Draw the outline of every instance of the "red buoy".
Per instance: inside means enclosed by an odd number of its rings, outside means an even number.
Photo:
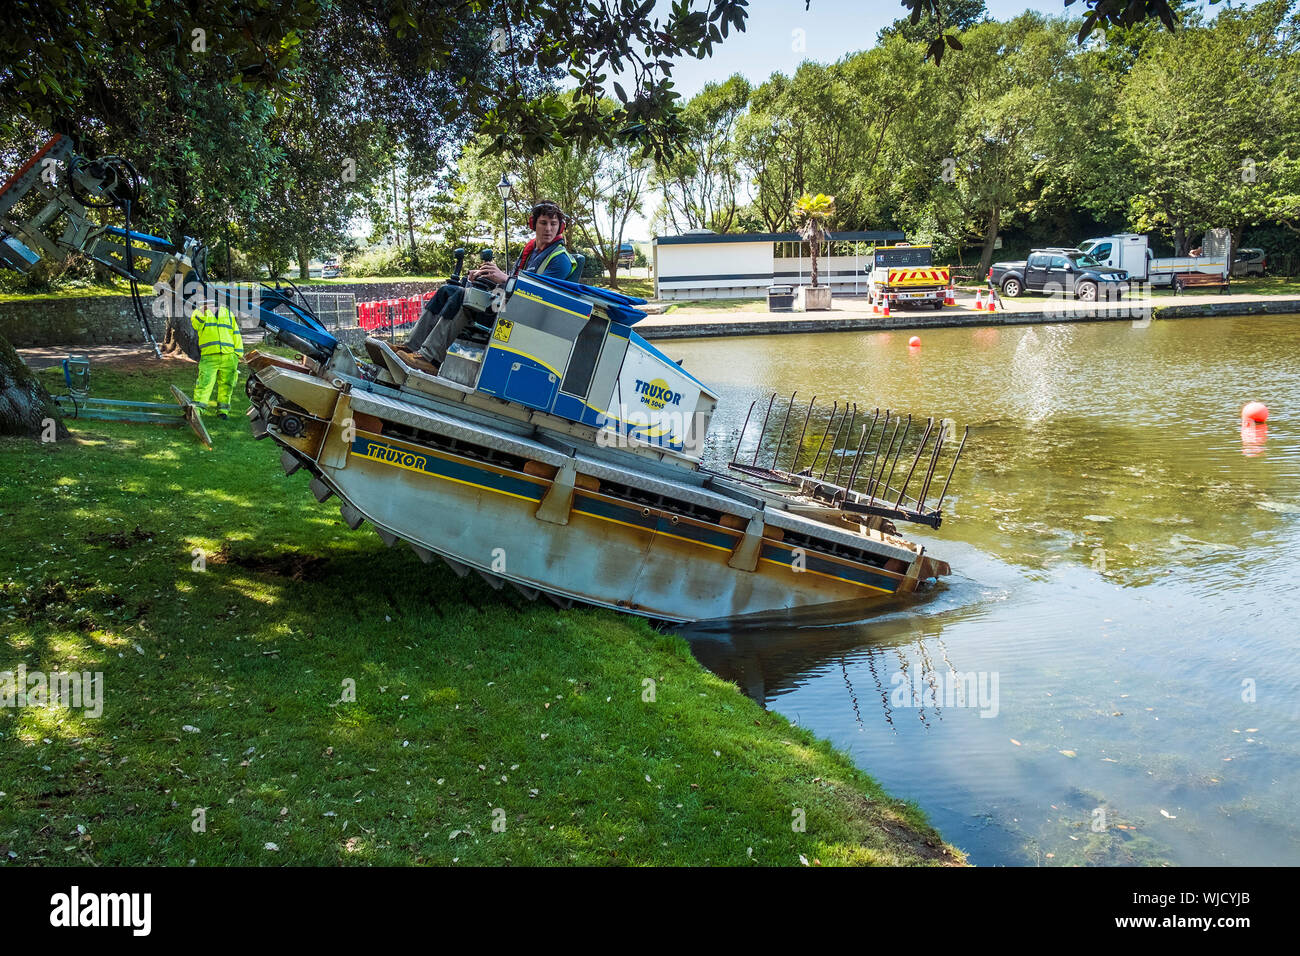
[[[1241,415],[1243,421],[1249,421],[1260,423],[1266,422],[1269,416],[1269,410],[1265,404],[1256,401],[1248,403],[1243,407]]]
[[[917,348],[921,346],[921,340],[919,336],[912,336],[909,340],[909,347]]]

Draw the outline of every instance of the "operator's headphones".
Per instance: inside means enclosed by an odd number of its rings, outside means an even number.
[[[560,222],[560,232],[562,233],[569,222],[569,218],[557,203],[547,200],[543,200],[534,205],[530,213],[528,224],[530,229],[536,229],[536,220],[542,213],[551,213],[557,216]]]

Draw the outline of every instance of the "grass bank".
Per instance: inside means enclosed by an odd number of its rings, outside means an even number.
[[[891,798],[829,745],[761,708],[695,663],[682,640],[608,611],[554,609],[423,564],[404,549],[386,550],[374,533],[347,531],[334,508],[308,495],[305,474],[283,477],[273,446],[251,440],[242,416],[210,423],[216,449],[204,452],[186,428],[70,421],[75,440],[54,446],[0,438],[0,670],[103,672],[103,717],[60,709],[0,707],[0,864],[763,864],[940,864],[960,862],[913,806]],[[168,381],[190,388],[194,365],[94,370],[95,395],[165,401]]]

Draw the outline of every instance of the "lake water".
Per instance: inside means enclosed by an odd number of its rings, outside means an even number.
[[[925,330],[921,349],[909,349],[907,331],[692,340],[666,343],[668,353],[721,392],[710,455],[724,462],[753,400],[799,390],[801,403],[811,397],[954,419],[972,431],[937,530],[902,524],[898,530],[953,566],[953,575],[927,594],[860,611],[851,623],[767,624],[759,628],[696,627],[685,632],[700,660],[759,700],[836,744],[895,795],[918,803],[945,837],[981,865],[1167,864],[1300,864],[1300,597],[1295,586],[1300,544],[1300,316]],[[1240,408],[1253,399],[1271,407],[1267,431],[1240,427]]]

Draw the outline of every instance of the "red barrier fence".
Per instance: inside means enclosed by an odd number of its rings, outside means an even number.
[[[415,323],[419,319],[425,301],[434,296],[435,292],[429,291],[420,296],[411,296],[397,299],[377,300],[357,303],[357,322],[360,327],[367,330],[396,327]]]

